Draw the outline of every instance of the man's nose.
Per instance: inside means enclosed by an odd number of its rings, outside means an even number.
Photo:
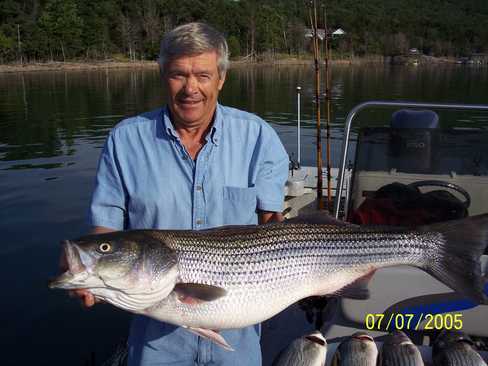
[[[186,94],[192,94],[196,92],[198,88],[197,85],[197,81],[195,77],[191,76],[187,78],[186,77],[186,82],[184,88]]]

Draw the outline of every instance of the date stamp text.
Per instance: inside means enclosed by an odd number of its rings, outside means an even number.
[[[393,313],[387,315],[380,313],[368,313],[365,317],[365,325],[368,330],[376,330],[381,331],[397,329],[398,330],[417,330],[421,329],[428,330],[461,330],[463,327],[462,313],[431,314],[429,313],[425,314]]]

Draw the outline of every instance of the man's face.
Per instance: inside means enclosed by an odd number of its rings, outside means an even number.
[[[208,124],[212,119],[216,106],[218,95],[225,81],[225,75],[219,76],[217,65],[217,52],[207,52],[194,56],[184,56],[168,60],[164,66],[164,70],[163,79],[167,87],[169,98],[168,104],[175,124],[185,127],[195,127]]]

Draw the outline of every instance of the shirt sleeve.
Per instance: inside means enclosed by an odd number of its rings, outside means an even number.
[[[123,230],[126,213],[126,196],[116,151],[113,130],[109,135],[107,139],[99,161],[96,177],[95,188],[92,197],[89,212],[89,224],[93,226],[101,226],[117,230]]]
[[[289,158],[278,136],[271,126],[266,125],[261,136],[260,143],[262,150],[261,155],[258,160],[258,170],[255,185],[257,189],[257,208],[265,211],[282,212],[284,207],[284,188],[286,180],[288,176]]]

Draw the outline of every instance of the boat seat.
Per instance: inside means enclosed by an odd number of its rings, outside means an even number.
[[[390,125],[393,128],[425,128],[432,129],[439,128],[439,117],[437,113],[431,110],[422,110],[402,109],[393,113]]]

